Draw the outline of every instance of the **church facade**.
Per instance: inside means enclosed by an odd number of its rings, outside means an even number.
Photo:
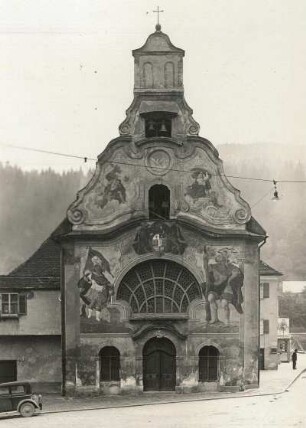
[[[183,50],[175,47],[158,25],[141,48],[133,51],[135,73],[134,98],[119,129],[120,136],[111,141],[98,159],[94,176],[68,209],[66,227],[54,234],[62,249],[61,295],[62,305],[63,385],[66,394],[96,391],[111,393],[174,390],[180,392],[235,389],[258,386],[259,316],[259,248],[265,237],[265,232],[252,217],[250,208],[226,177],[217,151],[209,141],[199,136],[199,125],[193,118],[191,109],[185,101],[183,85]]]
[[[189,392],[212,390],[238,390],[258,386],[260,336],[259,277],[260,246],[265,242],[266,233],[252,216],[250,208],[226,177],[216,148],[206,139],[199,136],[199,125],[194,119],[184,96],[183,79],[183,50],[175,47],[158,25],[142,47],[133,51],[135,75],[134,98],[119,129],[120,136],[111,141],[98,159],[94,176],[69,207],[64,221],[34,255],[8,275],[0,277],[0,380],[28,379],[50,390],[62,390],[65,395],[100,393],[104,394],[137,393],[148,391],[166,391]]]

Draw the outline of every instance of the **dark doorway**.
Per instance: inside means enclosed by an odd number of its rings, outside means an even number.
[[[218,349],[213,346],[204,346],[199,353],[199,382],[216,382],[218,379],[219,355]]]
[[[168,391],[175,390],[176,380],[176,351],[172,342],[165,338],[153,338],[148,341],[145,346],[143,352],[143,373],[144,391]]]
[[[106,381],[104,382],[115,381],[120,381],[120,352],[114,347],[107,346],[101,349],[100,354],[101,369],[100,374],[100,381]]]
[[[17,362],[14,360],[8,361],[10,360],[5,360],[7,361],[0,361],[0,383],[10,382],[18,380],[17,379]]]
[[[264,348],[260,348],[259,364],[259,368],[260,370],[264,370],[265,368],[264,353]]]
[[[169,219],[170,211],[170,191],[167,186],[161,185],[155,185],[150,188],[149,193],[149,219],[156,220],[161,219],[159,220]]]

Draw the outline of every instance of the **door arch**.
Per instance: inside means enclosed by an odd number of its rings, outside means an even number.
[[[143,351],[143,377],[144,391],[168,391],[175,390],[176,382],[176,350],[174,345],[168,338],[156,338],[156,337],[149,340],[145,345]]]
[[[219,351],[216,347],[212,346],[205,346],[200,349],[199,354],[199,382],[215,382],[218,380],[219,364]]]

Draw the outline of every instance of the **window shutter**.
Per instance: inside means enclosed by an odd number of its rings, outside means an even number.
[[[263,332],[264,334],[268,334],[269,332],[269,320],[264,320],[263,323]]]
[[[261,282],[260,287],[260,299],[263,299],[263,285]]]
[[[263,283],[263,298],[269,298],[269,283]]]
[[[22,294],[20,294],[19,297],[19,313],[20,315],[24,315],[27,314],[27,302],[26,295]]]
[[[260,335],[262,335],[264,330],[263,329],[263,320],[260,320]]]

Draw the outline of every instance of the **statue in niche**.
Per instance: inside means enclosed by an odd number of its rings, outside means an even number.
[[[111,201],[116,201],[120,204],[126,202],[126,190],[120,178],[121,169],[117,164],[110,172],[106,174],[105,178],[108,182],[103,190],[102,195],[97,196],[96,200],[96,204],[102,209]],[[127,181],[128,179],[126,176],[125,180]]]
[[[114,278],[111,272],[109,263],[100,252],[89,248],[86,264],[85,265],[83,277],[79,280],[78,285],[81,300],[80,311],[80,315],[91,318],[95,311],[95,319],[100,322],[101,318],[101,312],[107,305],[114,290]]]
[[[217,323],[219,322],[217,301],[220,301],[222,309],[224,310],[225,324],[229,326],[230,318],[230,312],[229,303],[234,306],[238,313],[243,314],[242,304],[243,302],[243,297],[241,289],[243,285],[244,277],[243,273],[238,264],[231,260],[232,249],[225,248],[215,251],[211,248],[205,246],[203,252],[203,264],[206,276],[205,293],[205,298],[206,320],[211,324]]]

